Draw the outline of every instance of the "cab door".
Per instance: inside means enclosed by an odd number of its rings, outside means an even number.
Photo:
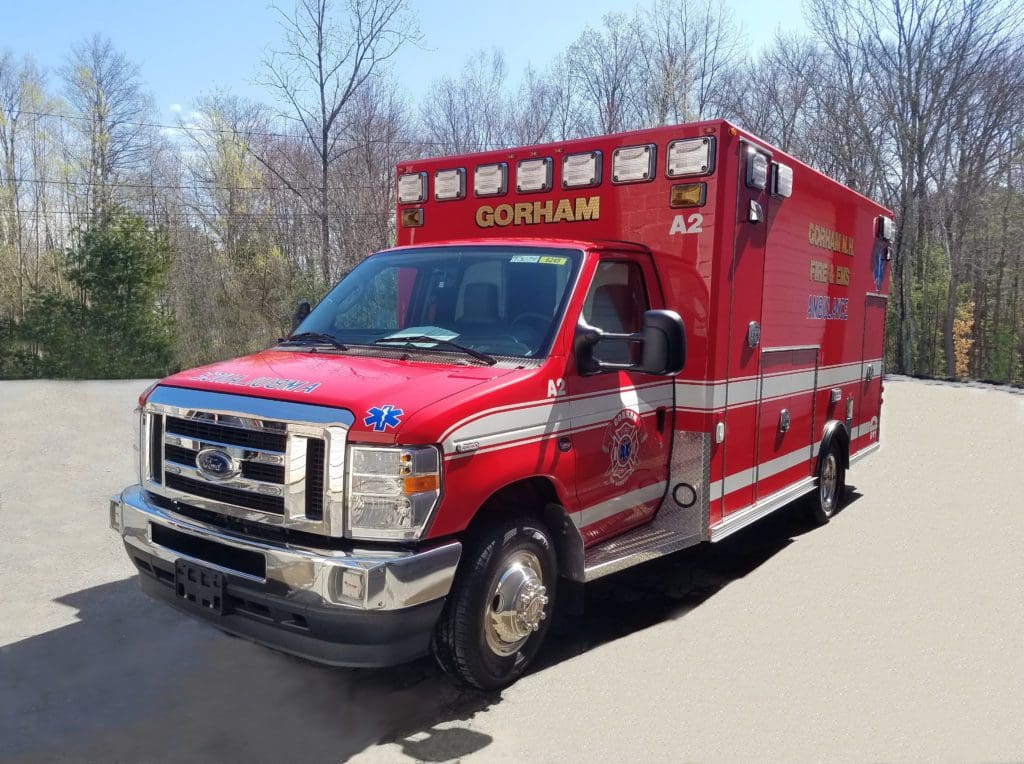
[[[585,376],[579,373],[573,360],[567,380],[572,445],[576,453],[576,488],[585,545],[603,540],[651,519],[666,491],[672,427],[671,417],[674,389],[672,379],[631,371],[611,371]],[[600,260],[586,294],[581,316],[586,323],[610,333],[639,333],[645,311],[663,304],[649,255],[609,253]],[[606,341],[597,346],[594,357],[610,363],[630,363],[636,360],[637,345],[623,341]]]

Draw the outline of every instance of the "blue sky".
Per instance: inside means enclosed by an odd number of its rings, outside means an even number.
[[[264,50],[280,38],[275,12],[262,0],[2,0],[0,47],[31,56],[46,68],[57,69],[73,43],[96,31],[109,36],[117,48],[141,65],[143,79],[154,95],[160,119],[174,121],[178,106],[187,113],[194,99],[219,87],[256,98],[266,98],[255,82]],[[529,63],[542,68],[555,53],[563,49],[589,24],[596,25],[604,12],[631,10],[633,0],[519,0],[514,4],[466,0],[409,0],[425,36],[422,48],[409,47],[394,60],[394,69],[409,94],[422,93],[436,76],[457,71],[475,50],[497,46],[503,50],[513,77]],[[767,43],[777,28],[802,30],[799,0],[722,0],[743,26],[755,48]]]

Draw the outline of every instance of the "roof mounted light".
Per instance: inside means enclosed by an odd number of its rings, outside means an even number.
[[[516,191],[521,192],[542,192],[551,190],[552,184],[552,161],[550,157],[522,160],[517,163],[516,174]]]
[[[766,189],[768,184],[769,162],[769,157],[752,146],[747,149],[746,174],[746,183],[747,187],[760,190]]]
[[[623,183],[646,182],[654,179],[655,172],[656,146],[652,143],[638,146],[620,147],[613,152],[612,165],[612,182],[619,184]]]
[[[602,156],[600,150],[587,152],[564,155],[562,162],[562,175],[561,184],[563,188],[584,188],[598,186],[601,180],[602,162]]]
[[[772,168],[772,194],[779,197],[787,198],[792,196],[793,186],[793,170],[790,166],[779,163],[773,163]]]
[[[420,172],[418,173],[409,173],[401,175],[398,182],[398,199],[400,203],[420,203],[427,199],[427,172]]]
[[[434,198],[438,201],[444,201],[462,199],[466,196],[465,168],[456,168],[456,169],[436,171],[434,177]]]
[[[673,141],[668,144],[668,154],[666,164],[666,174],[670,177],[694,176],[711,174],[714,170],[714,159],[715,139],[710,137],[686,139]]]
[[[503,162],[493,164],[481,165],[474,169],[474,196],[479,197],[499,196],[507,193],[508,171],[508,164]]]

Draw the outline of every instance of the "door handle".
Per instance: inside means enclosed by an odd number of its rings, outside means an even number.
[[[663,433],[667,416],[667,408],[663,406],[656,409],[656,428],[659,433]]]

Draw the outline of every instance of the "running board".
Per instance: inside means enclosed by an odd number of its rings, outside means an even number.
[[[793,485],[787,487],[769,496],[747,508],[730,514],[710,529],[710,540],[715,543],[764,517],[774,511],[813,491],[815,487],[815,478],[809,477]]]
[[[682,509],[674,506],[661,509],[652,521],[603,543],[585,549],[584,580],[588,582],[619,571],[698,544],[704,539],[699,535],[685,535],[680,529],[683,524]]]
[[[849,461],[851,467],[862,459],[872,454],[878,450],[880,446],[879,441],[864,447],[854,454],[850,456]]]

